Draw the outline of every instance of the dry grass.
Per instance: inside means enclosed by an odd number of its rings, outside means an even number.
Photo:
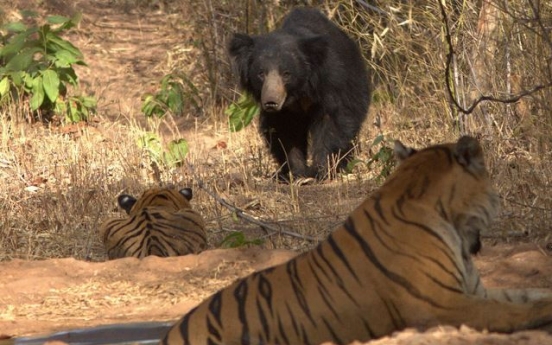
[[[14,121],[25,109],[18,103],[0,111],[0,213],[0,260],[15,258],[38,259],[69,256],[103,261],[105,255],[97,234],[98,224],[117,213],[115,197],[122,191],[137,194],[152,185],[192,186],[195,192],[193,204],[206,217],[211,246],[215,247],[232,231],[243,231],[249,239],[262,238],[266,247],[309,248],[316,243],[278,235],[268,236],[264,230],[239,219],[198,188],[198,178],[210,189],[253,216],[289,228],[298,233],[323,238],[380,182],[375,179],[382,167],[378,164],[370,170],[361,164],[351,174],[326,183],[302,186],[279,184],[268,178],[276,168],[260,140],[255,125],[239,133],[229,133],[223,110],[235,96],[235,83],[224,49],[229,33],[237,30],[257,32],[273,28],[288,7],[248,1],[232,2],[179,1],[161,8],[166,12],[154,14],[147,5],[129,10],[129,1],[120,1],[110,10],[126,23],[132,23],[124,14],[136,15],[149,30],[140,33],[144,42],[153,42],[160,37],[169,41],[151,62],[152,70],[129,71],[122,60],[108,59],[117,48],[109,38],[120,33],[92,23],[93,16],[86,17],[78,31],[71,36],[90,57],[90,68],[80,76],[89,92],[96,93],[100,100],[100,113],[95,122],[80,126],[47,127],[41,124],[31,125]],[[447,45],[437,2],[374,1],[387,15],[370,12],[353,0],[325,2],[322,8],[357,39],[374,71],[375,92],[369,118],[360,136],[360,159],[366,162],[378,148],[370,149],[371,141],[379,134],[419,147],[456,138],[462,131],[479,136],[485,146],[491,173],[504,202],[503,212],[496,227],[486,235],[501,240],[548,241],[549,225],[552,221],[551,164],[552,97],[548,88],[514,104],[484,103],[474,114],[464,117],[450,103],[445,84]],[[514,92],[552,81],[543,56],[552,56],[552,47],[542,34],[537,22],[528,20],[530,13],[521,11],[528,1],[496,2],[503,24],[491,35],[496,47],[487,88],[496,96],[504,97],[508,87]],[[184,71],[201,91],[202,112],[147,124],[139,111],[141,93],[149,91],[162,75],[176,69]],[[449,24],[456,53],[454,91],[462,105],[469,106],[479,86],[473,81],[474,52],[478,49],[478,9],[472,1],[465,1],[457,13],[448,2]],[[166,141],[184,136],[190,143],[189,167],[152,169],[151,158],[135,144],[146,130],[156,133]],[[552,8],[542,2],[540,19],[547,27],[552,17]],[[143,54],[140,46],[131,46],[133,36],[125,36],[125,48]],[[83,0],[74,4],[94,14],[92,2]],[[15,1],[3,9],[7,14],[22,5]],[[96,48],[94,39],[101,37]]]

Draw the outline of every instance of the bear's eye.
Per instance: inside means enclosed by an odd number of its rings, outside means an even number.
[[[290,71],[283,71],[282,74],[282,80],[283,78],[284,82],[288,82],[291,78],[291,73],[288,72]]]
[[[264,80],[265,76],[264,71],[260,71],[258,74],[258,78],[261,80]]]

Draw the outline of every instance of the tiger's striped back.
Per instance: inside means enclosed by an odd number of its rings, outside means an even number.
[[[192,310],[174,325],[162,341],[162,345],[249,344],[319,344],[330,341],[336,344],[348,344],[355,340],[363,342],[409,327],[425,329],[439,325],[459,326],[465,324],[476,329],[503,332],[537,328],[552,330],[552,290],[513,289],[486,290],[469,255],[479,249],[479,231],[486,229],[497,211],[498,199],[490,183],[479,143],[471,137],[463,137],[456,143],[432,146],[419,151],[408,149],[398,142],[394,151],[402,162],[381,188],[369,197],[319,246],[285,263],[250,275],[219,291]]]
[[[100,226],[100,236],[105,246],[109,259],[113,259],[125,257],[135,257],[140,258],[150,255],[156,255],[161,257],[176,256],[200,252],[206,248],[207,244],[204,221],[200,214],[193,210],[190,203],[192,192],[188,187],[178,191],[167,188],[154,188],[145,191],[141,197],[137,199],[130,195],[124,194],[118,197],[119,206],[126,211],[129,217],[109,219]]]

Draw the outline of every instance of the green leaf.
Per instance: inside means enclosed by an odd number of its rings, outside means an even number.
[[[235,248],[240,247],[244,245],[246,241],[245,236],[240,230],[239,232],[235,232],[227,236],[221,241],[220,246],[222,248]]]
[[[27,71],[33,62],[33,58],[35,54],[42,50],[38,48],[29,48],[23,50],[18,54],[12,57],[7,63],[5,67],[7,71]]]
[[[58,99],[55,103],[54,107],[54,111],[58,114],[63,114],[67,119],[67,106],[65,101],[60,99]]]
[[[82,17],[82,13],[78,12],[73,17],[69,18],[64,17],[60,16],[52,16],[51,19],[50,23],[56,25],[56,24],[60,24],[60,25],[52,30],[54,32],[59,32],[68,30],[76,26],[80,21]]]
[[[59,78],[57,74],[53,70],[49,69],[42,73],[42,77],[44,86],[44,90],[46,94],[52,103],[56,101],[59,95]]]
[[[51,53],[56,54],[56,52],[64,50],[71,54],[76,58],[81,59],[82,55],[81,51],[71,43],[63,39],[53,32],[48,32],[45,37],[48,43],[47,44],[49,48],[48,51]]]
[[[382,147],[373,157],[376,161],[380,161],[384,163],[388,162],[388,161],[392,160],[393,156],[393,151],[391,148],[387,147]]]
[[[22,71],[21,76],[23,82],[23,86],[24,86],[26,90],[31,91],[33,86],[33,84],[35,77],[24,71]]]
[[[257,103],[253,98],[253,97],[246,93],[243,93],[240,97],[236,103],[232,103],[225,111],[225,113],[229,118],[229,122],[230,130],[234,132],[240,131],[242,129],[247,126],[260,111],[259,105]]]
[[[165,162],[168,166],[177,166],[183,162],[185,158],[189,151],[188,142],[184,139],[173,140],[173,141],[169,142],[168,147],[168,151],[163,154]]]
[[[95,100],[93,97],[81,96],[74,96],[69,98],[65,101],[58,99],[55,103],[55,110],[57,114],[64,115],[67,122],[77,122],[87,120],[92,112],[94,111],[94,107],[90,107],[87,105],[95,105]]]
[[[4,29],[10,32],[22,32],[26,30],[27,30],[27,26],[24,23],[20,22],[11,22],[13,23],[8,23],[2,27],[4,28]]]
[[[144,135],[139,138],[137,143],[139,147],[145,150],[149,155],[152,160],[156,162],[160,162],[161,157],[163,148],[162,147],[161,142],[156,134],[147,131]]]
[[[166,104],[171,111],[176,115],[181,115],[183,111],[183,105],[182,90],[178,87],[174,87],[170,90],[169,90]]]
[[[9,75],[13,83],[16,87],[23,87],[26,74],[24,71],[14,71],[10,73],[9,74]]]
[[[77,122],[81,119],[80,118],[78,115],[78,103],[71,99],[71,100],[68,101],[69,108],[68,106],[66,118],[69,122]]]
[[[34,79],[32,83],[32,96],[30,100],[30,105],[32,110],[34,111],[40,108],[40,107],[43,103],[44,99],[44,93],[42,76],[39,75],[39,76]]]
[[[39,40],[40,42],[44,42],[45,41],[45,37],[51,32],[50,25],[48,24],[43,24],[39,29],[39,36],[40,34]]]
[[[173,76],[170,74],[168,74],[163,77],[160,83],[160,87],[162,90],[166,90],[168,87],[170,81],[172,80]]]
[[[11,38],[8,44],[7,44],[3,47],[0,50],[0,56],[9,57],[11,56],[19,53],[25,44],[25,42],[28,36],[28,33],[24,32],[19,34],[18,34]]]
[[[57,70],[57,73],[59,77],[62,82],[71,84],[73,86],[77,87],[78,85],[78,77],[77,77],[73,68],[69,67],[70,68],[61,68]]]
[[[10,89],[9,80],[7,76],[0,81],[0,97],[2,97],[8,93]]]
[[[55,102],[59,95],[60,80],[58,76],[55,71],[51,70],[47,70],[42,74],[44,90],[51,102]]]
[[[384,140],[384,135],[381,134],[377,136],[373,141],[371,145],[371,147],[373,147],[377,145]]]
[[[78,12],[76,13],[75,13],[73,17],[72,17],[70,21],[71,21],[72,25],[75,26],[81,21],[82,17],[82,12]]]
[[[354,159],[350,161],[349,161],[346,166],[345,171],[348,173],[352,173],[353,169],[359,164],[363,164],[365,162],[362,160],[358,159]]]
[[[70,21],[71,19],[67,17],[58,15],[51,15],[53,16],[48,16],[46,19],[47,22],[51,24],[63,24]]]
[[[150,117],[154,115],[161,117],[165,114],[165,111],[157,100],[155,96],[150,94],[146,94],[142,106],[142,112],[147,116],[145,117]]]
[[[82,99],[82,103],[83,107],[90,109],[92,109],[96,108],[97,104],[97,100],[93,97],[87,96],[83,96]]]
[[[54,57],[55,55],[54,63],[56,67],[63,68],[70,67],[70,65],[79,61],[73,54],[65,50],[62,50],[55,52]]]
[[[224,238],[220,243],[220,247],[225,248],[236,248],[248,245],[261,245],[264,241],[261,239],[248,240],[242,231],[238,231],[233,233],[232,233]]]

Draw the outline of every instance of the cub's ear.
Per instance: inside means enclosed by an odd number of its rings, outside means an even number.
[[[328,51],[328,42],[325,36],[320,35],[311,37],[307,38],[304,38],[299,41],[299,47],[306,56],[310,63],[314,65],[321,65],[326,59]]]
[[[233,36],[228,47],[228,51],[231,57],[235,59],[247,59],[252,50],[254,46],[254,41],[252,37],[245,34],[236,33]]]
[[[136,202],[137,200],[133,196],[125,194],[123,194],[118,197],[118,203],[121,208],[128,214],[130,214],[130,212],[133,206]]]
[[[192,199],[193,195],[192,189],[190,188],[184,188],[179,191],[180,195],[181,193],[189,202]]]
[[[394,145],[394,155],[396,160],[400,163],[402,162],[413,155],[417,152],[418,152],[415,148],[408,147],[403,144],[398,140],[395,140]]]
[[[485,162],[483,152],[479,142],[475,138],[468,136],[462,136],[458,141],[455,147],[454,154],[459,164],[461,165],[469,171],[475,174],[480,175],[486,174]]]

